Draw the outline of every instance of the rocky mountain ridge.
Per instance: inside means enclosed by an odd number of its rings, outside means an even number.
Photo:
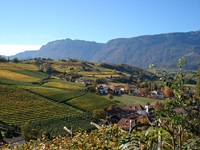
[[[113,39],[105,43],[100,43],[88,41],[66,39],[62,40],[58,40],[50,42],[43,46],[37,51],[29,51],[18,54],[12,57],[18,57],[19,59],[23,59],[39,57],[45,58],[60,59],[65,59],[70,58],[83,60],[95,62],[103,62],[119,64],[126,64],[135,66],[143,68],[148,68],[149,64],[154,64],[160,67],[170,69],[176,68],[176,63],[179,58],[184,57],[188,62],[186,69],[197,69],[200,65],[200,31],[194,31],[190,32],[171,33],[152,35],[147,35],[130,38],[123,38]]]

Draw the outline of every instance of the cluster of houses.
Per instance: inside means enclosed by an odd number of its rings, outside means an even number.
[[[149,104],[149,103],[144,106],[144,107],[138,104],[134,104],[128,105],[122,108],[118,107],[112,108],[114,109],[104,110],[104,111],[107,117],[108,116],[107,120],[107,124],[109,125],[112,124],[116,124],[121,127],[121,129],[129,131],[131,131],[133,128],[134,127],[138,125],[146,125],[151,126],[153,121],[157,120],[156,119],[156,117],[153,111],[158,105],[159,108],[160,103],[156,101]],[[181,108],[174,108],[172,111],[178,114],[186,114],[187,112],[185,109]],[[200,112],[200,108],[199,106],[195,108],[193,109]]]
[[[111,85],[103,84],[99,84],[96,86],[96,90],[98,94],[102,95],[111,94],[116,95],[127,94],[139,96],[146,96],[148,95],[142,94],[140,93],[137,87],[137,86],[131,84],[121,85]],[[152,91],[151,91],[149,95],[152,98],[160,99],[164,99],[164,92],[160,90],[156,91],[156,90]],[[88,80],[87,78],[87,80],[80,78],[78,78],[74,81],[77,83],[79,83],[87,85],[91,85],[94,81],[92,80]]]
[[[137,87],[133,85],[129,84],[125,85],[126,86],[122,85],[110,85],[104,84],[100,84],[96,86],[96,89],[98,93],[103,95],[104,94],[112,94],[119,95],[123,94],[130,93],[134,94],[137,93]]]
[[[96,86],[96,89],[98,93],[102,95],[111,94],[117,95],[126,94],[134,95],[139,96],[147,96],[144,94],[140,94],[138,88],[134,85],[129,84],[123,85],[110,85],[104,84],[100,84]],[[153,98],[160,99],[164,99],[164,92],[160,90],[156,91],[155,90],[150,92],[150,97]]]
[[[108,116],[107,123],[110,124],[116,124],[122,128],[120,129],[127,130],[131,130],[132,127],[137,124],[142,123],[151,124],[151,122],[155,120],[155,117],[152,111],[154,108],[155,104],[153,102],[152,104],[148,104],[143,107],[142,106],[138,104],[134,104],[126,106],[122,108],[117,107],[110,110],[105,110],[106,115]]]
[[[87,80],[80,78],[78,78],[74,81],[77,83],[79,83],[87,85],[90,85],[95,81],[91,80],[87,79]]]

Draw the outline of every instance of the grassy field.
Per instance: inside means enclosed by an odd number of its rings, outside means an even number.
[[[114,99],[111,101],[117,102],[119,106],[123,107],[124,106],[132,104],[139,104],[143,106],[147,104],[148,103],[150,103],[156,101],[163,101],[161,100],[151,98],[141,97],[127,95],[123,95],[121,96],[114,96]],[[108,97],[106,96],[104,97],[108,99]]]

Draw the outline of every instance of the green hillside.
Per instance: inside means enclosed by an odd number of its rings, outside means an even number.
[[[73,126],[74,130],[77,130],[81,128],[85,130],[90,130],[91,126],[89,124],[93,119],[91,113],[96,109],[104,109],[115,103],[98,95],[87,92],[85,85],[78,83],[66,81],[58,76],[68,71],[69,75],[83,74],[85,78],[89,78],[94,75],[91,70],[90,72],[81,69],[93,68],[90,65],[82,62],[68,62],[48,60],[40,60],[43,63],[37,64],[38,60],[29,60],[27,61],[21,61],[17,63],[7,62],[0,62],[0,121],[5,124],[22,128],[22,132],[26,131],[27,128],[32,129],[36,129],[39,131],[42,129],[48,132],[52,137],[60,134],[64,134],[63,126],[67,126],[69,127]],[[50,72],[45,72],[43,65],[50,63]],[[61,68],[61,65],[66,65],[65,69]],[[99,72],[98,75],[101,75],[105,73]],[[111,70],[107,71],[113,74]],[[86,76],[83,72],[87,72]]]
[[[92,139],[96,139],[97,142],[99,138],[99,131],[102,132],[102,136],[106,138],[105,134],[109,134],[107,139],[103,139],[103,143],[108,139],[112,141],[110,144],[119,147],[119,143],[118,138],[128,134],[121,133],[121,129],[114,125],[113,127],[100,130],[94,130],[94,126],[90,125],[90,122],[94,122],[98,119],[93,118],[94,114],[100,110],[109,108],[115,105],[122,107],[131,104],[139,104],[143,106],[147,103],[149,103],[160,100],[148,97],[141,97],[124,94],[122,95],[115,95],[112,99],[105,95],[100,95],[94,92],[94,88],[98,83],[102,83],[114,85],[124,85],[127,83],[132,83],[139,84],[141,89],[144,84],[159,82],[153,73],[134,67],[123,64],[118,65],[114,64],[98,63],[93,63],[71,59],[67,60],[34,59],[32,60],[21,61],[17,63],[7,62],[0,62],[0,126],[9,129],[20,130],[23,136],[27,140],[41,138],[41,132],[43,137],[47,137],[48,139],[47,143],[53,139],[53,141],[58,141],[59,135],[63,135],[67,132],[62,128],[65,126],[70,129],[72,129],[74,133],[77,133],[75,137],[80,135],[82,137],[76,139],[72,138],[66,140],[76,147],[70,147],[76,149],[77,149],[76,145],[81,147],[86,143],[94,141]],[[195,79],[197,76],[196,72],[187,71],[187,79]],[[76,83],[77,79],[91,80],[96,81],[91,84]],[[134,133],[143,133],[142,137],[146,137],[146,129],[138,130]],[[60,142],[64,142],[67,146],[65,138],[69,137],[64,135]],[[92,136],[88,142],[86,142],[82,139]],[[91,134],[87,134],[84,130],[89,131],[93,130]],[[194,121],[190,126],[197,125]],[[113,81],[108,81],[105,79],[113,79]],[[168,108],[168,103],[173,102],[170,100],[166,105]],[[81,142],[77,141],[81,138]]]

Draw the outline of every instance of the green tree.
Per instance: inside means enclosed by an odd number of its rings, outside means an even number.
[[[200,94],[200,66],[197,71],[197,76],[198,74],[197,79],[196,92],[199,98]]]
[[[19,61],[17,57],[15,58],[13,58],[13,63],[18,63]]]
[[[172,89],[167,86],[165,86],[164,89],[164,94],[166,98],[170,98],[174,96],[174,93]]]
[[[105,119],[106,116],[103,109],[95,109],[92,114],[93,118],[98,119]]]
[[[0,55],[0,62],[6,62],[6,59]]]
[[[159,71],[163,87],[166,86],[167,81],[172,83],[171,89],[172,88],[176,95],[175,99],[170,101],[169,103],[159,105],[155,109],[156,118],[155,122],[152,122],[152,126],[147,130],[143,132],[135,132],[129,136],[129,144],[132,149],[170,149],[174,150],[179,149],[179,150],[188,149],[198,149],[200,146],[199,137],[200,131],[197,126],[199,126],[200,122],[200,117],[199,111],[196,111],[195,108],[197,106],[187,106],[185,102],[187,101],[187,97],[185,97],[184,88],[184,77],[182,67],[186,62],[182,57],[178,62],[178,69],[176,77],[172,81],[169,77],[167,73],[155,68],[155,69]],[[173,110],[176,108],[181,108],[188,111],[186,113],[176,112]]]
[[[98,84],[105,84],[107,82],[102,78],[98,78],[98,80],[97,78],[95,82]]]
[[[107,109],[107,110],[111,110],[115,108],[115,107],[112,103]]]
[[[51,71],[51,63],[47,62],[42,64],[42,68],[43,72],[48,73],[52,72]]]
[[[3,136],[1,130],[0,131],[0,142],[4,141],[3,140]]]
[[[111,94],[107,94],[107,96],[110,100],[114,99],[114,96]]]

